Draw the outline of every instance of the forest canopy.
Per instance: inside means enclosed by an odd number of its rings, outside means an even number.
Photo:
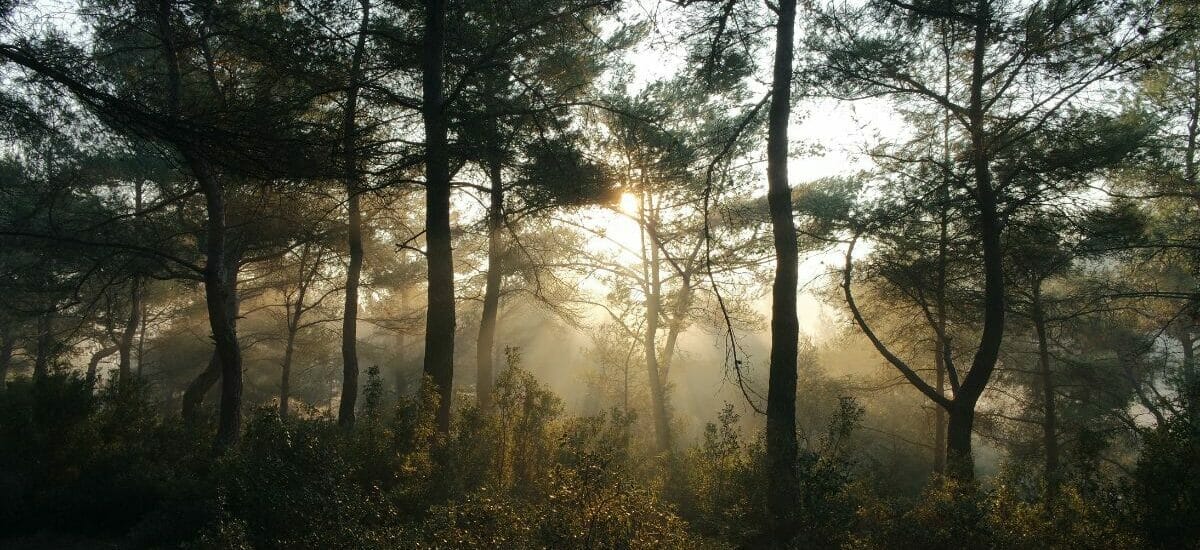
[[[8,548],[714,548],[1200,548],[1200,18],[1193,0],[0,0],[0,546]]]

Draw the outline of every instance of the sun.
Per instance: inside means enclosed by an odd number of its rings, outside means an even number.
[[[620,197],[618,207],[624,213],[630,215],[636,215],[639,209],[639,198],[635,193],[623,192]]]

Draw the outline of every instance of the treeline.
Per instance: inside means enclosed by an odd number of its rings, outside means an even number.
[[[87,0],[60,14],[36,3],[0,2],[0,137],[0,468],[10,533],[72,532],[116,545],[214,547],[945,547],[1191,547],[1199,543],[1200,385],[1194,354],[1199,312],[1200,11],[1188,1],[984,0],[831,2],[385,1],[206,2]],[[863,168],[821,180],[796,171],[804,144],[788,137],[808,110],[831,105],[863,109],[896,131],[864,137]],[[578,332],[588,347],[587,415],[575,417],[532,371],[553,371],[567,345],[537,338]],[[697,441],[678,412],[679,382],[702,371],[720,371],[751,418],[715,406]],[[801,337],[800,320],[830,315],[825,339]],[[724,361],[684,349],[698,337],[717,340]],[[800,311],[806,289],[825,301],[821,311]],[[544,369],[521,356],[542,346]]]

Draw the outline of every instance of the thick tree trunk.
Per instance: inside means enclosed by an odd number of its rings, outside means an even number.
[[[358,388],[359,369],[357,354],[357,325],[359,301],[359,287],[363,257],[362,228],[360,204],[360,181],[357,152],[357,105],[361,82],[361,68],[366,46],[367,28],[370,22],[370,0],[360,0],[361,18],[355,49],[352,55],[345,110],[344,109],[342,150],[345,164],[345,183],[347,194],[349,263],[347,270],[342,335],[343,379],[339,408],[338,424],[344,428],[350,428],[354,425]]]
[[[128,321],[123,331],[118,348],[119,352],[118,377],[119,383],[123,385],[132,379],[132,360],[134,340],[141,324],[142,304],[142,282],[140,276],[134,276],[131,281],[130,302],[130,312]]]
[[[183,414],[184,420],[194,421],[207,394],[222,376],[220,357],[215,348],[204,371],[197,375],[185,390],[182,401]],[[237,291],[240,259],[236,259],[229,266],[230,271],[229,278],[232,290],[230,295],[229,310],[234,319],[239,315],[240,302]]]
[[[488,264],[480,326],[477,342],[477,403],[482,412],[491,409],[494,374],[493,352],[500,298],[503,252],[501,237],[504,219],[503,204],[504,199],[501,166],[497,158],[489,161],[488,172],[491,186],[489,192],[490,200],[488,218]]]
[[[195,414],[206,392],[218,378],[221,382],[221,393],[217,436],[213,445],[219,451],[234,445],[240,437],[242,381],[242,358],[236,330],[236,320],[238,313],[237,281],[239,266],[238,260],[227,256],[224,200],[222,191],[204,165],[193,167],[198,174],[205,174],[201,179],[209,214],[205,273],[205,292],[210,324],[214,341],[214,356],[206,370],[192,384],[185,393],[184,400],[185,419]]]
[[[949,477],[962,481],[970,481],[974,479],[974,464],[972,456],[972,445],[971,441],[974,417],[974,402],[967,404],[955,400],[948,412],[946,464],[946,470]]]
[[[90,359],[86,370],[85,379],[86,384],[89,389],[94,389],[96,384],[98,367],[99,363],[120,349],[116,346],[111,346],[103,348],[94,353]]]
[[[1054,382],[1048,345],[1047,329],[1041,295],[1041,284],[1039,280],[1033,291],[1032,310],[1038,348],[1039,368],[1043,389],[1043,420],[1042,424],[1045,459],[1046,503],[1051,503],[1057,496],[1060,482],[1059,461],[1059,449],[1057,435],[1057,419]]]
[[[778,5],[779,20],[776,27],[776,45],[773,70],[772,95],[769,110],[767,154],[768,200],[776,259],[776,267],[772,295],[771,345],[768,388],[766,449],[770,481],[768,503],[772,535],[777,544],[786,544],[792,537],[794,530],[792,518],[797,489],[795,466],[797,455],[795,412],[797,375],[798,333],[799,329],[796,307],[798,280],[798,246],[792,211],[791,193],[788,178],[788,127],[790,120],[790,92],[792,77],[794,27],[796,12],[796,0],[779,0]]]
[[[442,73],[445,14],[445,0],[425,0],[426,18],[423,49],[421,53],[423,102],[422,111],[425,130],[426,196],[426,224],[428,283],[427,319],[423,371],[435,386],[439,401],[436,418],[439,432],[449,432],[453,389],[453,358],[455,331],[454,275],[450,223],[450,180],[446,114],[444,108]]]
[[[975,26],[972,73],[968,114],[971,144],[971,157],[975,186],[975,199],[978,210],[978,229],[980,233],[984,275],[983,298],[984,304],[982,334],[970,368],[955,397],[948,428],[947,455],[950,474],[962,481],[974,481],[974,471],[970,432],[974,414],[974,408],[988,383],[997,363],[1004,330],[1006,301],[1004,285],[1003,250],[1001,242],[1002,224],[998,212],[999,207],[990,169],[990,147],[985,129],[985,111],[983,95],[985,76],[985,59],[990,21],[990,0],[978,0],[975,16]]]

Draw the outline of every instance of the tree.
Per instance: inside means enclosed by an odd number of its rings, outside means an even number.
[[[1143,11],[1125,11],[1088,3],[1025,6],[997,0],[976,0],[940,6],[879,1],[856,8],[843,7],[824,14],[819,21],[824,32],[813,34],[812,47],[823,54],[826,75],[841,85],[837,93],[844,97],[886,95],[929,109],[947,109],[953,117],[955,135],[964,141],[964,152],[958,160],[970,178],[961,187],[969,194],[975,233],[980,251],[981,329],[970,366],[951,400],[943,397],[869,332],[859,314],[854,317],[884,357],[929,398],[948,410],[947,447],[950,475],[960,479],[974,478],[971,439],[975,408],[995,370],[1004,335],[1006,305],[1003,236],[1008,217],[1025,203],[1014,195],[1014,177],[1023,173],[1020,168],[1010,172],[999,171],[995,161],[1036,136],[1047,122],[1076,103],[1080,95],[1105,79],[1126,73],[1146,52]],[[948,38],[953,51],[961,51],[966,55],[941,57],[930,54]],[[881,21],[881,26],[867,26],[852,24],[852,19]],[[948,89],[934,82],[949,83]]]

